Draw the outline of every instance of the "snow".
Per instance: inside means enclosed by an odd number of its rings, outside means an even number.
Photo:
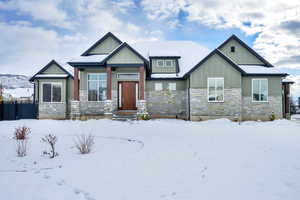
[[[66,77],[70,75],[67,74],[39,74],[34,77],[41,78],[50,78],[55,77],[53,78],[58,77]]]
[[[105,58],[109,55],[108,54],[105,54],[101,55],[96,55],[84,56],[76,57],[72,58],[70,62],[100,62]]]
[[[281,71],[276,68],[272,67],[267,67],[260,65],[237,65],[248,74],[285,74],[285,73]]]
[[[3,91],[5,95],[10,95],[14,98],[29,97],[31,97],[33,94],[33,90],[35,89],[31,88],[16,88],[14,89],[4,89],[4,91]]]
[[[174,74],[151,74],[151,78],[179,78],[179,76],[178,75],[173,73]]]
[[[131,46],[147,59],[151,56],[180,56],[179,61],[179,65],[180,71],[178,74],[179,77],[182,77],[191,69],[204,58],[209,54],[209,49],[206,48],[194,42],[190,41],[148,41],[142,42],[135,43]],[[168,77],[174,76],[173,74]]]
[[[300,142],[299,122],[295,121],[280,120],[272,122],[245,122],[240,125],[224,119],[201,122],[190,122],[178,120],[156,120],[131,122],[121,122],[106,120],[75,121],[67,120],[34,120],[0,121],[0,189],[0,199],[17,200],[21,199],[40,200],[57,200],[70,199],[75,200],[94,199],[117,200],[115,199],[131,200],[178,199],[191,200],[208,199],[212,200],[227,199],[233,200],[274,199],[294,200],[299,199],[300,193]],[[29,139],[29,151],[26,157],[20,158],[15,156],[15,142],[12,138],[15,127],[26,125],[32,129]],[[82,134],[95,134],[95,146],[93,152],[87,155],[79,155],[74,147],[75,136]],[[47,148],[40,138],[49,133],[58,135],[57,150],[59,156],[53,159],[41,155],[41,152]]]

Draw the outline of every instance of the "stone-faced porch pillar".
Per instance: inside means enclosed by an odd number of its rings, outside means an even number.
[[[145,68],[144,66],[140,66],[139,69],[139,99],[137,103],[138,115],[148,114],[146,105],[145,94]]]
[[[104,113],[105,117],[110,118],[112,117],[113,106],[112,103],[112,68],[109,66],[106,67],[107,79],[107,98],[105,102],[104,109]]]

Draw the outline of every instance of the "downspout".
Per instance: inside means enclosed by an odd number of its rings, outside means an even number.
[[[68,106],[69,102],[68,104],[68,91],[69,78],[69,76],[66,80],[65,96],[66,106],[65,115],[67,119],[69,117],[68,114],[69,107]]]
[[[37,118],[39,118],[39,109],[40,95],[39,96],[40,92],[40,86],[38,78],[37,81]]]

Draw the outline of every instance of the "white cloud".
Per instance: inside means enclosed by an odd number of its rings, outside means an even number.
[[[73,57],[78,56],[107,32],[110,31],[117,35],[122,40],[129,42],[140,40],[152,40],[162,36],[159,31],[149,31],[135,24],[126,21],[117,15],[120,13],[110,7],[116,5],[107,0],[70,0],[36,1],[30,0],[26,1],[16,0],[0,2],[0,10],[12,10],[16,12],[21,16],[25,14],[31,16],[33,20],[27,21],[23,19],[18,21],[0,22],[0,29],[1,35],[0,46],[6,48],[0,48],[0,73],[10,73],[32,75],[53,59],[64,62],[68,61]],[[52,25],[65,28],[69,32],[62,34],[56,29],[52,29],[47,25]],[[132,4],[119,1],[119,7],[129,9]],[[63,9],[63,4],[69,4],[68,10]],[[43,24],[35,22],[42,20]]]
[[[258,37],[254,43],[254,48],[272,63],[276,64],[280,67],[291,68],[300,68],[300,57],[296,63],[295,60],[300,54],[299,50],[300,42],[300,1],[296,0],[267,0],[263,1],[259,0],[236,0],[226,1],[226,3],[222,0],[168,0],[164,1],[156,0],[143,0],[141,3],[149,19],[159,21],[164,20],[168,21],[176,19],[180,11],[187,13],[187,20],[191,22],[196,22],[207,26],[214,29],[220,29],[237,28],[250,35],[257,33]],[[295,62],[288,62],[293,59]]]

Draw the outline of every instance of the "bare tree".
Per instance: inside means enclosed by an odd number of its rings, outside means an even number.
[[[45,152],[43,153],[48,154],[50,155],[50,158],[54,158],[54,157],[59,155],[57,154],[59,153],[55,152],[55,145],[57,141],[57,137],[55,135],[49,134],[50,135],[46,135],[43,139],[42,137],[42,141],[50,145],[51,151],[48,153],[49,152]]]
[[[27,139],[27,138],[31,131],[31,129],[25,126],[20,127],[16,128],[14,134],[14,138],[17,140],[23,140]]]
[[[90,135],[86,136],[88,135],[80,135],[82,136],[77,136],[76,140],[75,141],[75,146],[79,151],[82,154],[87,154],[91,152],[92,148],[92,147],[94,144],[94,136]]]

